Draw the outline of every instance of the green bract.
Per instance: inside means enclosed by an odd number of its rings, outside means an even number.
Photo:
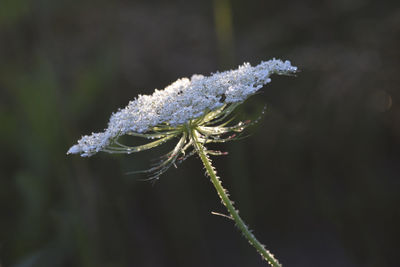
[[[131,172],[131,173],[150,173],[149,180],[157,178],[169,168],[177,162],[181,162],[196,153],[194,146],[194,141],[191,133],[194,131],[198,136],[198,141],[204,144],[211,143],[220,143],[238,139],[239,136],[233,135],[228,135],[242,132],[246,127],[250,125],[250,121],[240,122],[235,125],[230,126],[229,123],[234,119],[229,116],[239,104],[224,104],[221,108],[207,113],[202,117],[189,121],[185,124],[176,127],[172,127],[167,125],[153,127],[149,132],[140,134],[136,133],[130,133],[131,135],[150,139],[157,139],[146,144],[138,146],[127,146],[120,143],[116,140],[105,151],[111,153],[124,153],[129,154],[133,152],[137,152],[150,149],[158,146],[174,138],[180,138],[176,145],[172,150],[162,157],[163,160],[155,166],[147,170]],[[224,155],[225,153],[218,151],[207,150],[207,153],[213,155]]]

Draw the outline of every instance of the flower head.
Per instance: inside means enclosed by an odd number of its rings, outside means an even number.
[[[252,67],[249,63],[245,63],[237,69],[228,71],[215,73],[210,76],[194,75],[190,79],[186,78],[179,79],[162,90],[155,90],[152,95],[140,95],[125,107],[112,115],[106,129],[102,132],[84,136],[73,146],[68,150],[67,154],[81,154],[81,156],[91,156],[100,151],[115,153],[129,153],[151,148],[165,142],[173,137],[182,136],[181,140],[172,154],[173,161],[168,161],[167,165],[174,162],[178,155],[184,153],[185,146],[189,147],[187,125],[203,127],[200,132],[203,136],[204,141],[217,140],[221,135],[230,131],[236,131],[243,128],[243,124],[232,127],[225,127],[225,123],[215,127],[215,123],[220,122],[230,114],[236,106],[258,91],[264,85],[272,81],[269,77],[273,74],[288,75],[295,73],[297,69],[288,61],[273,59]],[[159,139],[145,145],[136,147],[129,147],[119,143],[117,139],[123,135],[131,135]]]

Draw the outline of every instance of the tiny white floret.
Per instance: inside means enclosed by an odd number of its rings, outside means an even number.
[[[163,90],[155,90],[152,95],[140,95],[134,100],[129,102],[127,106],[117,112],[112,114],[107,128],[104,132],[83,136],[77,143],[68,150],[67,154],[81,154],[81,156],[90,156],[106,148],[117,138],[130,132],[140,133],[144,133],[155,126],[165,124],[172,126],[182,125],[191,120],[201,116],[205,113],[216,109],[225,104],[242,102],[255,93],[264,85],[272,81],[269,77],[273,74],[288,75],[295,73],[298,67],[293,67],[289,61],[282,61],[277,59],[273,59],[252,67],[249,63],[245,63],[234,70],[214,73],[210,76],[194,75],[190,79],[186,78],[179,79],[167,87]]]

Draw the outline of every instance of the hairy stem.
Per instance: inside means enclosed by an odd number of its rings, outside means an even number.
[[[238,227],[244,236],[252,246],[254,246],[261,255],[271,266],[276,267],[280,267],[282,266],[274,256],[269,251],[265,249],[264,245],[259,242],[246,225],[239,215],[239,211],[235,209],[231,200],[229,199],[227,191],[223,187],[221,181],[217,176],[216,171],[212,165],[210,160],[206,153],[205,148],[199,140],[198,134],[196,130],[192,128],[191,135],[195,148],[202,161],[205,168],[220,198]]]

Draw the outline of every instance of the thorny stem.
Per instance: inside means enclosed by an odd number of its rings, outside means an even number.
[[[223,187],[221,181],[218,177],[214,168],[211,163],[211,161],[208,157],[206,153],[205,148],[201,142],[199,142],[198,133],[195,129],[191,129],[190,136],[193,140],[194,145],[197,152],[200,157],[207,172],[217,192],[223,203],[226,207],[232,218],[235,222],[237,226],[241,231],[244,236],[252,246],[254,246],[261,255],[271,266],[276,267],[280,267],[282,266],[274,256],[272,253],[265,249],[264,245],[259,242],[246,225],[239,215],[239,211],[235,209],[231,200],[229,199],[227,191]]]

